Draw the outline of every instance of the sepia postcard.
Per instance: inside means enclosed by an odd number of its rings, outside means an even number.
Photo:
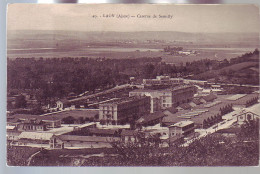
[[[172,166],[259,166],[259,119],[260,115],[259,90],[259,7],[255,5],[187,5],[159,4],[9,4],[7,11],[7,83],[6,143],[7,155],[6,162],[8,166]]]

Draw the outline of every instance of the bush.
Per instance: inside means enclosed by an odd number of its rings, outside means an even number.
[[[114,120],[112,120],[112,125],[116,125],[116,121]]]
[[[70,116],[63,118],[62,121],[64,124],[74,124],[74,123],[76,119],[74,117]]]
[[[107,124],[106,123],[106,121],[102,119],[101,121],[100,119],[100,124],[103,125]]]

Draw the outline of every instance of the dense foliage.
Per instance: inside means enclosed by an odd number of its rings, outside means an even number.
[[[189,76],[195,79],[203,80],[207,80],[214,77],[216,82],[233,82],[253,84],[258,82],[257,78],[252,78],[252,74],[247,72],[245,77],[238,71],[236,72],[232,70],[224,71],[221,69],[237,63],[255,61],[250,58],[258,56],[260,51],[256,50],[252,53],[249,53],[231,60],[230,61],[226,60],[220,62],[216,60],[203,59],[198,61],[187,62],[185,65],[178,66],[164,63],[161,58],[149,58],[127,59],[108,59],[102,58],[96,59],[92,59],[84,57],[80,58],[56,58],[44,59],[26,58],[8,59],[7,66],[7,82],[8,96],[19,95],[23,92],[33,94],[39,105],[44,105],[53,103],[59,98],[65,98],[71,95],[78,95],[86,91],[93,92],[97,90],[110,88],[116,85],[124,84],[130,82],[129,77],[134,76],[136,80],[140,81],[145,78],[154,78],[158,75],[169,75],[172,77],[185,77]],[[26,105],[20,97],[16,108],[23,107]],[[215,74],[221,75],[216,78]]]
[[[46,59],[24,58],[18,58],[14,60],[8,59],[7,85],[9,94],[14,94],[15,89],[22,91],[28,89],[32,92],[35,92],[38,100],[45,102],[55,97],[60,98],[67,97],[71,92],[78,94],[88,91],[94,91],[99,88],[103,89],[117,85],[127,83],[130,75],[140,74],[141,77],[143,68],[147,66],[146,64],[156,64],[162,60],[159,58],[142,58],[134,60],[126,59],[119,60],[101,59],[77,58],[62,58]]]
[[[225,59],[216,66],[216,63],[215,63],[211,61],[206,64],[209,68],[207,72],[203,71],[194,74],[193,79],[204,80],[210,80],[217,83],[226,83],[243,84],[247,84],[258,85],[259,83],[259,52],[257,48],[253,53],[247,53],[243,55],[229,60]]]
[[[28,161],[25,159],[29,159],[30,156],[36,152],[39,151],[39,148],[23,147],[12,146],[8,145],[7,148],[7,165],[10,166],[26,166]]]

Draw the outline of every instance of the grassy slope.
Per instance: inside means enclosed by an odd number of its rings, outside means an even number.
[[[40,150],[39,149],[39,148],[26,147],[12,146],[7,146],[7,165],[10,166],[25,166],[27,165],[27,161],[31,155]]]
[[[226,67],[222,68],[218,70],[212,70],[199,74],[195,76],[194,75],[194,79],[198,78],[199,77],[201,79],[208,79],[213,78],[219,75],[220,75],[220,73],[225,71],[227,72],[231,71],[238,72],[242,70],[247,69],[251,67],[258,67],[259,63],[257,62],[244,62],[236,64]]]

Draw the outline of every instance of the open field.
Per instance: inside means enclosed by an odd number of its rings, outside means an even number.
[[[154,57],[162,57],[164,62],[176,64],[184,63],[204,59],[210,59],[221,60],[233,58],[248,52],[253,52],[255,48],[232,48],[234,49],[219,48],[217,49],[213,47],[211,48],[200,48],[184,47],[184,49],[197,51],[199,54],[195,55],[183,56],[170,55],[162,51],[163,49],[163,45],[159,48],[155,48],[152,44],[150,48],[143,48],[148,45],[136,45],[136,47],[132,47],[130,44],[129,47],[125,47],[120,46],[116,47],[92,47],[67,49],[63,48],[46,48],[24,49],[20,49],[8,50],[8,58],[26,57],[30,57],[41,58],[39,57],[48,58],[76,57],[105,58],[118,59],[125,58],[129,58]]]
[[[173,32],[128,32],[124,33],[116,32],[80,32],[50,31],[19,31],[8,33],[7,50],[7,56],[10,58],[15,58],[19,57],[26,58],[32,58],[30,57],[41,58],[83,57],[96,58],[108,58],[113,59],[151,57],[162,57],[164,62],[178,64],[204,59],[215,59],[220,60],[233,58],[248,52],[253,52],[255,48],[259,48],[258,35],[250,34],[251,35],[223,34],[216,33],[214,34],[202,34]],[[187,56],[178,56],[163,52],[163,50],[166,46],[175,47],[183,47],[184,51],[190,50],[198,52],[200,54]]]

